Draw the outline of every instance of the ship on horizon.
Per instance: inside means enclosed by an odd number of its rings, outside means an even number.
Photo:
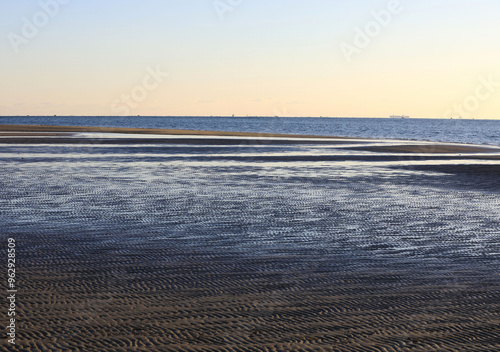
[[[402,119],[409,118],[409,116],[405,115],[391,115],[390,118],[400,118]]]

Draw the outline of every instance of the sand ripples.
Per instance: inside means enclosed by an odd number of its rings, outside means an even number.
[[[82,152],[77,145],[11,145],[0,146],[4,168],[0,169],[0,219],[3,237],[15,236],[19,250],[19,351],[445,351],[493,351],[500,348],[499,292],[500,214],[495,172],[482,172],[478,182],[472,182],[469,160],[450,158],[463,166],[458,172],[437,168],[424,157],[414,166],[406,157],[386,165],[387,160],[348,158],[360,153],[316,145],[263,146],[264,150],[232,145],[180,151],[176,147],[146,152],[159,154],[149,159],[141,157],[143,145],[110,147],[92,146]],[[312,158],[276,163],[258,157],[264,151],[271,154],[334,153],[350,162]],[[183,153],[204,154],[204,159],[184,160]],[[107,160],[96,160],[93,152],[109,154]],[[223,161],[220,157],[226,153],[234,156]]]

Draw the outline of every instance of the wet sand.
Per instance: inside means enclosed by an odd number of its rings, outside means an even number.
[[[455,145],[440,143],[433,144],[429,143],[428,144],[404,145],[386,146],[356,147],[351,149],[356,150],[360,150],[378,152],[405,153],[434,153],[447,154],[470,153],[500,153],[500,148],[490,147],[484,147],[461,145]]]
[[[59,241],[46,238],[44,242],[34,241],[44,249],[22,267],[22,293],[18,295],[22,306],[19,340],[25,351],[53,350],[60,351],[361,351],[381,350],[389,351],[493,351],[499,348],[499,281],[481,267],[459,265],[442,269],[441,277],[437,271],[422,272],[403,264],[399,267],[389,266],[343,272],[342,268],[329,268],[322,257],[307,254],[285,259],[279,254],[251,260],[237,255],[218,256],[172,253],[168,259],[164,249],[155,249],[153,245],[138,248],[104,245],[97,240],[80,240],[66,249],[85,247],[86,256],[78,258],[65,254],[62,249],[48,250],[61,245]],[[33,239],[18,235],[20,243]]]
[[[343,138],[341,137],[302,135],[279,134],[263,133],[235,132],[207,131],[172,129],[155,129],[133,128],[98,127],[76,126],[53,126],[31,125],[0,125],[0,131],[25,132],[82,132],[105,133],[136,134],[170,135],[181,135],[214,136],[229,136],[252,137],[266,137],[319,138]]]
[[[77,130],[42,129],[43,133],[73,132],[73,136],[0,136],[0,219],[3,224],[2,241],[14,236],[18,247],[18,351],[436,351],[494,351],[500,349],[500,275],[499,200],[497,150],[488,147],[437,145],[424,154],[429,145],[403,142],[347,141],[351,147],[336,139],[310,144],[310,138],[283,144],[280,135],[267,136],[271,140],[232,138],[124,138],[81,136]],[[13,350],[3,338],[0,350]]]
[[[28,132],[25,133],[21,132],[0,132],[0,137],[20,137],[18,136],[27,137],[39,137],[46,136],[44,137],[64,136],[71,136],[71,133],[56,133],[46,132],[48,133]],[[0,129],[1,131],[1,126]]]

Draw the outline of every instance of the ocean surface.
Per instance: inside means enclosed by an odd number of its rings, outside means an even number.
[[[86,117],[82,116],[56,117],[32,116],[28,117],[0,117],[0,124],[19,124],[114,127],[153,128],[230,131],[322,135],[373,138],[381,138],[458,143],[481,144],[500,146],[500,120],[414,119],[358,118],[312,118],[290,117],[146,117],[142,116],[130,117]]]

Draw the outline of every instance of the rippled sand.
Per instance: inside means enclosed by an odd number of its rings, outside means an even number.
[[[115,135],[100,131],[57,130],[57,134],[25,136],[34,130],[9,130],[0,136],[0,217],[2,242],[8,237],[16,237],[18,249],[18,351],[491,351],[500,350],[500,269],[499,150],[485,147],[414,142],[262,136],[169,136]],[[0,350],[12,350],[3,338]]]

